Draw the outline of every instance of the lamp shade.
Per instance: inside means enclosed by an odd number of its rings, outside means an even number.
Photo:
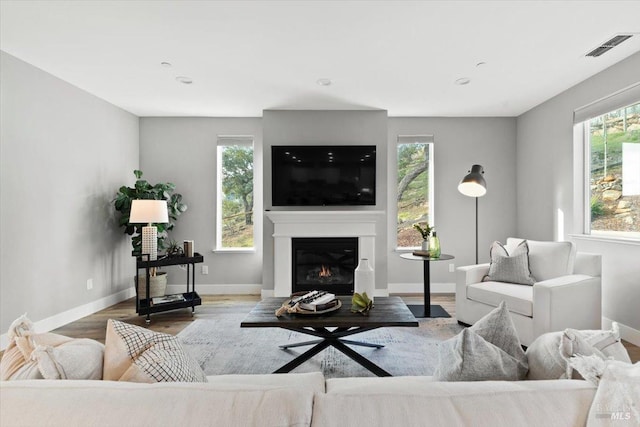
[[[168,209],[166,200],[133,200],[132,202],[129,221],[131,223],[168,223]]]
[[[470,197],[480,197],[486,195],[486,182],[482,174],[484,173],[483,167],[480,165],[473,165],[470,172],[462,179],[458,186],[458,190],[463,194]]]

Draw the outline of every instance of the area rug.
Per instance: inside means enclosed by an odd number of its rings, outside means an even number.
[[[269,374],[311,347],[307,346],[283,350],[278,345],[311,340],[311,336],[276,328],[240,328],[240,323],[246,315],[225,313],[217,315],[213,318],[197,319],[177,335],[187,351],[195,358],[207,375],[234,374]],[[438,363],[438,345],[443,341],[456,335],[463,328],[453,319],[418,319],[420,327],[397,327],[381,328],[351,336],[350,339],[385,345],[380,349],[350,346],[358,352],[395,376],[420,375],[432,375]],[[306,372],[321,371],[327,378],[342,377],[356,377],[375,376],[373,374],[334,348],[329,347],[291,372]]]

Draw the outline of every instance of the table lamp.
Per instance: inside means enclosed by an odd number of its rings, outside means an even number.
[[[486,193],[486,182],[483,176],[484,171],[482,166],[477,164],[472,166],[471,170],[469,172],[461,181],[458,186],[459,192],[467,196],[475,198],[476,239],[476,264],[478,264],[478,198],[484,196]]]
[[[157,227],[152,223],[168,223],[168,210],[166,200],[133,200],[131,206],[129,223],[146,223],[149,225],[142,227],[142,249],[141,254],[149,254],[149,260],[157,260]]]

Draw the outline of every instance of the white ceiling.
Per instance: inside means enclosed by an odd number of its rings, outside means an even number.
[[[173,1],[1,1],[0,49],[139,116],[262,116],[262,109],[386,109],[390,116],[516,116],[636,52],[640,51],[640,1],[257,1],[253,2]],[[584,58],[584,54],[621,31],[639,34],[599,58]],[[175,76],[190,76],[195,82],[189,86],[177,82]],[[472,79],[465,87],[453,84],[460,76]],[[317,85],[318,78],[331,78],[332,86]],[[160,67],[162,61],[171,62],[172,68]]]

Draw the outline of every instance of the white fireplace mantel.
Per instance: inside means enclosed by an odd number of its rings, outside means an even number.
[[[375,265],[375,248],[376,222],[383,217],[384,211],[271,211],[264,214],[274,223],[274,297],[287,297],[291,295],[292,289],[292,248],[291,239],[299,237],[358,237],[358,246],[359,258],[368,258],[371,265]]]

